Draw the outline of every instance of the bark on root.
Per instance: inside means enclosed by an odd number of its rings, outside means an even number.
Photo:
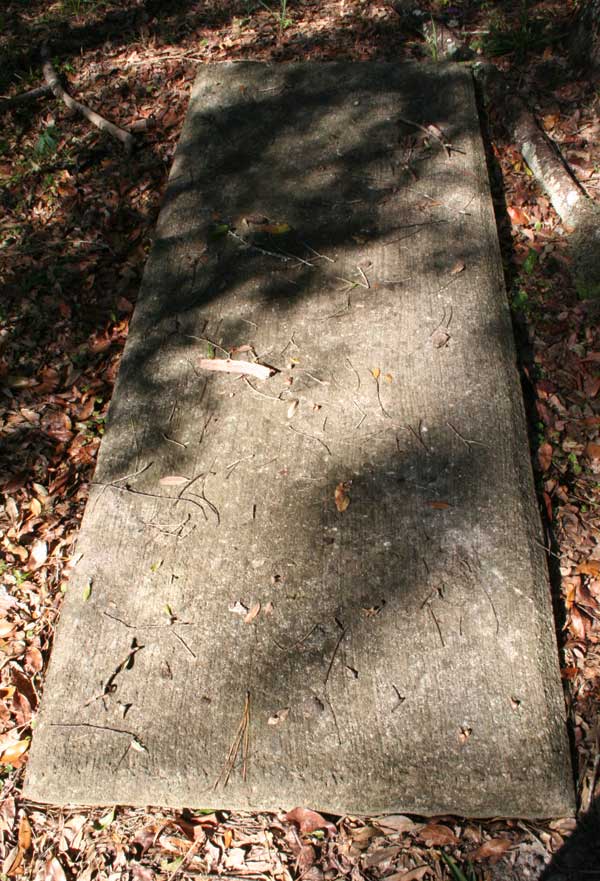
[[[482,89],[485,103],[502,109],[505,125],[536,180],[547,194],[556,212],[562,221],[566,232],[570,233],[569,243],[573,264],[573,273],[578,294],[583,299],[600,298],[600,206],[591,200],[568,167],[558,150],[541,129],[523,99],[510,93],[504,77],[496,67],[488,62],[474,65],[475,77]]]
[[[44,85],[13,96],[10,96],[0,99],[0,112],[2,112],[20,104],[26,103],[50,95],[52,91],[48,85]]]
[[[81,114],[90,122],[102,131],[110,135],[123,143],[127,151],[131,152],[136,141],[131,133],[117,126],[83,104],[72,98],[63,87],[51,62],[48,46],[42,48],[43,71],[45,82],[55,96],[65,104],[68,108]]]
[[[589,198],[555,145],[549,139],[539,126],[524,100],[511,92],[502,72],[490,62],[479,62],[473,65],[474,76],[481,90],[486,106],[492,105],[501,111],[508,131],[538,183],[546,193],[563,224],[566,232],[570,233],[569,242],[573,265],[573,273],[578,295],[583,299],[600,298],[600,206]],[[451,28],[431,18],[431,22],[422,26],[423,37],[434,49],[435,57],[445,60],[458,60],[469,57],[469,50]],[[593,19],[597,29],[600,16],[600,0],[594,0],[588,18]]]

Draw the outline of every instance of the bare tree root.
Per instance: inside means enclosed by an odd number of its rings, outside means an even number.
[[[588,196],[556,146],[543,132],[524,100],[511,92],[503,74],[494,64],[485,61],[473,64],[473,73],[482,93],[485,104],[500,109],[506,128],[538,183],[547,194],[569,237],[570,250],[573,260],[573,273],[578,294],[583,299],[600,298],[600,207]],[[470,50],[448,26],[432,18],[430,23],[421,24],[421,31],[433,57],[439,60],[468,60]],[[600,0],[593,0],[596,18],[600,7]]]
[[[45,82],[56,98],[60,99],[68,108],[81,114],[90,122],[102,131],[110,135],[123,143],[128,153],[132,151],[135,141],[131,133],[113,124],[97,113],[71,97],[62,86],[51,62],[48,47],[44,45],[42,49],[43,71]]]
[[[17,105],[48,96],[52,91],[49,85],[44,85],[13,96],[7,96],[0,98],[0,113],[10,109]]]
[[[600,206],[591,200],[555,146],[541,129],[522,98],[511,94],[502,73],[491,63],[479,63],[474,66],[475,77],[482,89],[485,103],[502,109],[504,124],[536,180],[546,193],[570,237],[569,242],[573,263],[573,273],[578,294],[583,299],[600,298]]]

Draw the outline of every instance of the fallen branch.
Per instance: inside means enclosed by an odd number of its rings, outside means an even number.
[[[591,200],[562,157],[557,147],[545,134],[522,98],[512,93],[502,73],[492,63],[479,63],[474,66],[475,77],[481,87],[486,105],[501,106],[503,122],[536,180],[548,196],[566,231],[571,234],[569,243],[573,261],[573,273],[578,294],[583,298],[600,298],[600,257],[598,251],[598,239],[600,235],[600,208]]]
[[[49,85],[44,85],[13,96],[3,96],[0,99],[0,112],[7,110],[16,105],[47,96],[52,93],[52,91]]]
[[[198,360],[198,366],[202,369],[218,372],[222,372],[241,375],[250,375],[262,380],[267,379],[272,375],[274,369],[262,364],[251,362],[228,359],[219,359],[203,358]]]
[[[99,129],[115,138],[123,143],[127,151],[131,152],[135,143],[134,137],[127,131],[110,122],[100,115],[74,99],[65,91],[51,62],[48,47],[42,46],[43,73],[47,86],[57,98],[63,102],[70,110],[78,112]]]
[[[600,207],[591,200],[555,144],[544,133],[524,100],[513,92],[502,72],[488,60],[473,64],[473,73],[483,95],[485,105],[494,107],[500,111],[503,122],[537,182],[547,194],[567,233],[571,233],[569,243],[573,264],[573,274],[578,294],[582,298],[600,298],[600,256],[598,245],[600,234]],[[432,18],[431,25],[421,26],[424,37],[434,50],[434,57],[447,60],[469,57],[470,49],[452,29]]]

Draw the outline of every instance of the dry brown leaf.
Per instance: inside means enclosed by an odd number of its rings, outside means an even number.
[[[316,831],[325,829],[331,834],[335,834],[336,828],[332,823],[328,821],[320,814],[312,810],[301,807],[298,807],[285,814],[284,818],[286,821],[295,823],[299,828],[301,834],[306,835]]]
[[[387,372],[384,376],[385,381],[389,384],[392,384],[393,380],[393,378],[392,374],[388,373]]]
[[[468,726],[464,725],[460,729],[458,735],[458,739],[461,744],[464,744],[470,737],[472,733],[472,729]]]
[[[17,845],[10,850],[3,861],[2,868],[2,872],[5,876],[12,877],[23,874],[23,868],[24,856],[23,852]]]
[[[450,275],[455,275],[460,273],[464,271],[466,267],[463,261],[460,260],[455,263],[450,271]]]
[[[250,609],[244,618],[244,623],[249,624],[253,622],[259,614],[261,609],[261,604],[259,600],[256,603],[252,605]]]
[[[428,846],[442,846],[449,845],[454,846],[458,844],[458,840],[453,831],[447,826],[434,823],[429,823],[418,832],[417,838],[422,841]]]
[[[290,708],[285,708],[280,710],[268,718],[268,723],[270,726],[274,726],[278,725],[286,720],[289,716]]]
[[[32,546],[27,566],[30,571],[34,571],[40,568],[46,561],[48,554],[48,549],[45,541],[37,540]]]
[[[443,510],[451,507],[449,502],[441,500],[431,500],[426,503],[430,507],[437,510]]]
[[[600,459],[600,444],[591,442],[586,445],[586,455],[591,459]]]
[[[347,482],[341,482],[335,487],[334,497],[337,510],[341,513],[347,510],[350,504],[350,499],[348,492],[351,484],[348,480]]]
[[[348,830],[349,836],[351,837],[353,846],[360,851],[367,849],[372,838],[378,835],[377,830],[371,826],[365,826],[358,828],[352,828]]]
[[[66,881],[66,875],[58,858],[53,857],[47,861],[44,867],[43,881]]]
[[[521,225],[526,225],[529,223],[529,219],[526,213],[519,208],[511,206],[510,205],[507,209],[509,216],[514,224]]]
[[[412,833],[418,830],[419,826],[407,816],[401,815],[390,815],[385,817],[376,819],[374,822],[383,830],[401,833],[407,832]]]
[[[29,646],[25,656],[24,667],[27,672],[33,674],[41,671],[43,667],[43,659],[42,654],[39,648],[35,646]]]
[[[179,475],[170,475],[163,477],[159,480],[159,484],[165,486],[180,486],[189,482],[189,478]]]
[[[70,850],[77,853],[81,849],[83,838],[83,831],[88,818],[83,813],[72,817],[66,821],[63,827],[59,843],[59,851],[64,852]]]
[[[261,380],[267,380],[275,370],[265,365],[252,362],[242,361],[227,359],[212,359],[200,358],[197,365],[202,369],[219,372],[244,375],[249,375]]]
[[[586,619],[585,617],[576,606],[572,606],[569,613],[569,626],[571,630],[578,638],[582,640],[586,638]],[[2,761],[1,757],[0,761]]]
[[[18,767],[22,762],[24,755],[28,749],[30,744],[30,739],[23,739],[11,745],[4,750],[0,756],[0,764],[9,764]]]
[[[0,806],[0,831],[7,833],[12,833],[16,815],[16,803],[14,797],[7,797]]]
[[[153,870],[138,863],[131,864],[131,874],[134,881],[154,881],[155,877]]]
[[[33,497],[30,501],[29,505],[31,513],[35,516],[39,516],[42,511],[42,505],[37,497]]]
[[[506,852],[512,846],[512,841],[508,838],[494,838],[484,842],[472,855],[472,859],[477,861],[487,859],[492,863],[497,862]]]
[[[434,876],[434,870],[429,866],[423,865],[407,871],[395,873],[391,875],[386,876],[385,881],[421,881],[427,875]]]
[[[451,338],[450,334],[444,330],[439,328],[431,335],[432,345],[436,348],[443,348],[447,345]]]
[[[389,863],[399,854],[402,849],[399,845],[395,845],[377,848],[375,844],[372,851],[368,855],[364,857],[363,863],[365,868],[373,868],[384,863]]]
[[[23,813],[19,822],[18,839],[18,847],[24,852],[29,851],[32,841],[32,830],[26,813]]]
[[[537,452],[537,458],[539,467],[542,472],[546,472],[550,467],[552,463],[553,451],[552,445],[548,443],[543,443],[539,448]]]
[[[31,722],[32,714],[32,709],[29,701],[23,693],[17,692],[14,696],[12,706],[16,724],[20,727],[25,727]]]
[[[0,620],[0,639],[4,639],[9,637],[16,629],[16,624],[5,619]]]

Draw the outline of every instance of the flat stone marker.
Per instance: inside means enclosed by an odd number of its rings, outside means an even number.
[[[453,65],[234,63],[200,68],[129,337],[56,640],[28,771],[26,797],[44,802],[180,806],[258,810],[302,805],[334,813],[369,814],[396,811],[430,814],[550,816],[573,812],[573,789],[549,587],[493,211],[470,73]]]

